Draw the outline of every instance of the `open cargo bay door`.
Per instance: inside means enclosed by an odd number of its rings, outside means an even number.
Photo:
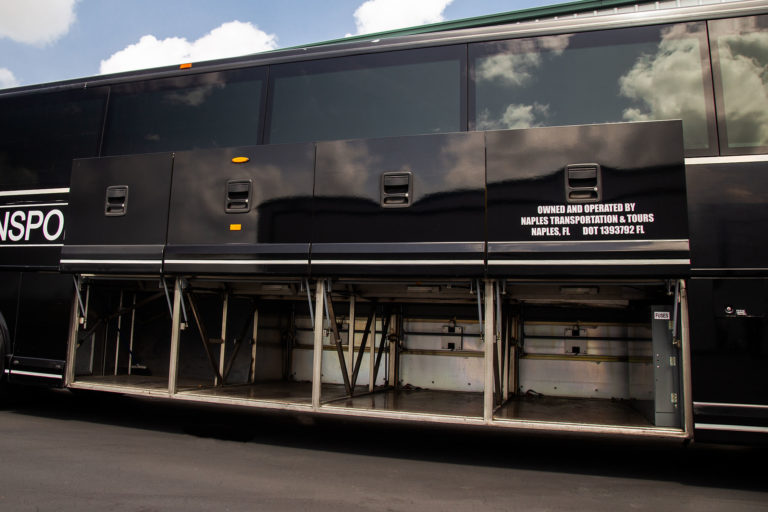
[[[310,144],[259,146],[182,152],[176,153],[165,267],[167,272],[194,274],[278,274],[307,275],[309,270],[309,250],[314,162],[314,146]]]
[[[484,267],[484,138],[481,132],[322,142],[317,144],[314,223],[312,245],[312,275],[379,275],[412,276],[481,275]]]
[[[61,270],[83,273],[123,274],[127,273],[160,274],[165,243],[173,161],[172,153],[151,154],[87,159],[78,159],[73,162],[70,192],[70,210],[65,242],[61,254]]]
[[[488,275],[591,276],[626,275],[680,276],[688,274],[690,265],[682,128],[679,121],[649,122],[538,128],[487,133],[488,255]]]

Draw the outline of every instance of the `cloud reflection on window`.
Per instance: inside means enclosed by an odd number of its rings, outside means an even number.
[[[641,106],[624,109],[623,116],[624,121],[639,121],[669,119],[682,119],[685,144],[686,148],[706,148],[708,143],[705,100],[702,79],[701,50],[699,42],[702,25],[676,25],[662,30],[662,39],[655,54],[642,54],[627,73],[619,78],[620,90],[623,96],[639,102]]]
[[[202,75],[200,79],[201,83],[199,86],[187,88],[171,90],[165,96],[165,100],[172,104],[192,107],[196,107],[201,105],[217,90],[225,88],[226,84],[225,80],[217,73],[210,73],[212,74]]]
[[[542,52],[551,52],[556,55],[561,55],[568,46],[572,35],[560,35],[543,37],[535,39],[528,39],[513,41],[510,45],[513,53],[500,53],[484,59],[479,63],[477,71],[477,79],[484,81],[498,80],[506,85],[515,86],[524,86],[531,80],[536,70],[542,66]]]
[[[476,54],[474,75],[476,91],[474,129],[482,130],[527,128],[542,126],[586,124],[673,119],[683,119],[685,149],[707,149],[711,140],[705,90],[706,61],[703,57],[706,38],[706,25],[702,23],[688,23],[658,27],[645,27],[477,44],[472,49]]]
[[[508,52],[495,54],[478,61],[476,79],[481,82],[496,82],[508,88],[526,87],[533,81],[543,62],[542,54],[562,55],[568,46],[572,35],[560,35],[512,41],[507,48]],[[479,112],[476,121],[476,129],[482,130],[527,128],[546,125],[545,120],[549,114],[549,105],[536,102],[532,104],[510,103],[499,116],[493,114],[486,108]]]
[[[768,33],[762,32],[728,35],[718,38],[717,43],[724,95],[724,102],[728,143],[730,147],[768,146]]]
[[[491,114],[488,109],[484,109],[478,116],[476,123],[478,130],[513,129],[529,128],[546,125],[545,120],[549,114],[549,105],[542,105],[536,102],[532,105],[518,104],[509,104],[505,110],[499,118],[494,118]]]

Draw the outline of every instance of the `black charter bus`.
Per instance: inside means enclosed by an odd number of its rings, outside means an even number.
[[[44,385],[299,412],[508,428],[677,439],[758,439],[768,433],[768,7],[764,1],[685,0],[654,2],[600,0],[502,14],[230,59],[3,90],[0,94],[0,369],[4,384]]]

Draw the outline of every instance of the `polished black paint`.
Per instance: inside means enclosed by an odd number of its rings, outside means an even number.
[[[167,272],[253,274],[290,273],[307,276],[311,225],[312,192],[314,172],[314,144],[293,144],[289,145],[257,146],[177,153],[175,159],[165,268]],[[247,208],[240,210],[228,198],[228,194],[238,194],[227,186],[233,182],[250,183]],[[234,163],[232,158],[248,158],[248,162]],[[210,260],[204,264],[183,260]],[[230,262],[214,263],[213,260]]]
[[[11,356],[5,368],[11,370],[10,376],[3,375],[0,380],[7,378],[12,382],[45,385],[61,385],[61,379],[56,379],[13,373],[15,371],[42,373],[50,375],[63,375],[64,362],[74,286],[72,276],[51,272],[9,272],[0,272],[0,311],[3,315],[9,334],[8,344],[5,348],[7,354],[0,353],[0,357]]]
[[[17,309],[19,305],[19,299],[20,287],[22,272],[2,272],[0,275],[0,311],[3,315],[9,332],[10,340],[7,341],[11,344],[5,348],[12,353],[13,343],[15,335],[17,316]]]
[[[687,166],[688,197],[691,237],[692,270],[694,276],[761,276],[768,268],[768,239],[764,235],[768,220],[768,209],[766,205],[766,192],[768,188],[768,162],[748,162],[744,163],[724,163]]]
[[[70,211],[67,234],[61,257],[61,268],[65,271],[119,273],[131,272],[160,273],[167,224],[173,157],[169,152],[152,154],[77,160],[73,163],[70,197]],[[111,186],[128,186],[128,195],[125,214],[117,216],[106,215],[107,189]],[[88,260],[81,263],[66,260]]]
[[[71,317],[74,292],[74,283],[71,275],[45,272],[25,272],[21,274],[19,306],[17,312],[15,340],[13,355],[17,356],[46,359],[65,360],[69,321]]]
[[[410,275],[477,275],[482,273],[484,261],[484,138],[481,132],[462,133],[345,141],[321,142],[317,144],[315,188],[315,207],[312,242],[312,272],[316,275],[334,274],[361,275],[375,274]],[[382,204],[383,173],[411,173],[409,206],[393,208]],[[472,260],[472,264],[451,263],[451,260]],[[365,260],[376,260],[382,263],[364,264]]]
[[[710,403],[730,403],[768,405],[768,379],[765,374],[768,363],[768,281],[764,278],[748,279],[723,279],[693,278],[689,285],[691,328],[692,370],[694,401]],[[723,416],[750,418],[751,411],[728,409],[715,415]],[[768,418],[764,422],[768,427]]]
[[[487,162],[488,274],[493,275],[592,275],[621,274],[686,275],[689,265],[633,265],[628,262],[617,265],[578,264],[579,260],[677,259],[686,260],[689,256],[687,244],[688,235],[681,125],[679,121],[555,127],[486,132]],[[571,164],[599,163],[601,176],[601,201],[572,202],[567,196],[566,167]],[[619,223],[569,224],[570,234],[564,234],[563,225],[553,224],[550,217],[613,215],[626,220]],[[507,260],[574,260],[574,265],[548,265],[503,263]],[[623,234],[601,233],[601,228],[641,225],[644,232]],[[629,203],[636,204],[634,214],[653,214],[653,222],[633,222],[624,206]],[[622,211],[613,212],[587,211],[605,205],[621,205]],[[562,213],[541,213],[548,207],[562,208]],[[597,235],[583,232],[583,226],[597,227]],[[547,224],[530,224],[524,219],[538,218]]]

